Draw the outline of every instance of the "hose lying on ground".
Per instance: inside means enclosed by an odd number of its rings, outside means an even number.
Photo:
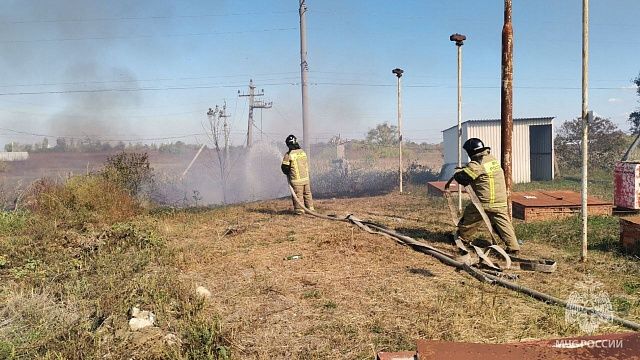
[[[454,267],[467,273],[478,280],[486,283],[498,285],[503,287],[529,296],[533,298],[546,303],[569,308],[574,311],[581,312],[614,322],[625,327],[638,331],[640,330],[640,324],[608,314],[602,312],[592,308],[585,307],[575,304],[569,304],[565,301],[556,297],[522,286],[504,279],[500,277],[473,267],[465,263],[455,260],[454,256],[426,244],[411,237],[404,235],[380,225],[363,221],[349,214],[345,217],[329,216],[318,213],[305,207],[303,203],[297,197],[293,188],[289,185],[293,200],[299,206],[304,209],[306,213],[319,218],[336,221],[349,222],[370,233],[380,234],[393,239],[399,243],[409,246],[416,250],[432,256],[447,265]]]

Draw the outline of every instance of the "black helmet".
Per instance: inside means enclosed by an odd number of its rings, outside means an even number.
[[[291,134],[286,138],[285,142],[287,146],[287,147],[291,148],[296,146],[300,146],[298,144],[297,138],[293,135]]]
[[[469,157],[472,157],[477,154],[485,150],[490,149],[490,147],[486,147],[482,141],[483,140],[481,140],[477,138],[470,138],[464,143],[463,148],[467,153]]]

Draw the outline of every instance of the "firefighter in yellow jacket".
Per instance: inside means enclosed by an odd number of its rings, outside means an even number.
[[[287,176],[290,183],[294,190],[298,199],[302,202],[304,202],[304,206],[310,210],[314,210],[311,190],[310,186],[309,171],[307,156],[298,143],[297,139],[294,135],[290,135],[286,138],[285,142],[289,150],[284,156],[281,167],[282,172]],[[304,209],[293,200],[294,210],[296,214],[305,214]]]
[[[507,252],[514,254],[518,252],[520,248],[509,214],[507,206],[507,199],[504,172],[498,160],[490,154],[490,148],[485,146],[481,140],[476,138],[469,138],[463,146],[471,161],[462,168],[456,171],[454,178],[458,183],[464,186],[470,185],[479,199],[496,233],[506,245]],[[483,222],[481,215],[473,204],[469,204],[465,209],[462,217],[459,222],[456,236],[467,239],[481,227]]]

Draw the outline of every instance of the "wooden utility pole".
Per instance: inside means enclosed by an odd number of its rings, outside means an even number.
[[[258,108],[263,109],[272,107],[272,102],[267,102],[260,100],[255,100],[255,96],[256,97],[264,96],[264,90],[263,88],[259,94],[255,92],[256,87],[253,83],[252,79],[250,79],[249,88],[248,94],[240,94],[240,91],[238,90],[239,97],[249,97],[249,113],[248,117],[247,138],[247,142],[246,147],[248,148],[252,146],[253,140],[253,127],[255,127],[254,118],[254,109]]]
[[[588,129],[589,125],[588,96],[588,71],[589,49],[589,0],[583,0],[583,14],[582,23],[583,25],[582,34],[582,122],[582,178],[581,201],[582,205],[581,211],[582,219],[582,250],[581,259],[584,263],[587,259],[587,250],[588,242],[587,235],[588,205],[587,201],[588,193],[587,187],[588,181]]]
[[[308,74],[309,70],[307,58],[306,27],[306,13],[307,11],[306,0],[299,0],[300,33],[300,54],[301,62],[300,61],[301,72],[302,109],[303,133],[303,147],[308,157],[310,157],[310,144],[311,146],[310,127],[309,103],[308,94]]]
[[[504,172],[507,197],[507,204],[510,215],[511,213],[512,173],[512,144],[513,122],[513,98],[513,34],[512,19],[511,15],[512,11],[512,0],[505,0],[504,5],[504,22],[502,32],[502,70],[501,93],[501,162]]]

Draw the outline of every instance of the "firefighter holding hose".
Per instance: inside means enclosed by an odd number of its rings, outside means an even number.
[[[307,155],[301,148],[295,136],[290,134],[286,139],[285,142],[289,150],[285,155],[282,162],[281,167],[282,172],[287,176],[290,184],[293,188],[296,195],[300,202],[304,202],[304,206],[310,210],[314,211],[309,175],[309,169]],[[305,213],[304,209],[292,198],[294,207],[294,213],[300,215]]]
[[[463,167],[455,172],[454,179],[462,186],[470,185],[476,194],[496,233],[507,246],[506,251],[511,254],[517,254],[520,248],[508,211],[506,188],[504,173],[498,160],[490,154],[490,147],[485,146],[481,139],[471,138],[465,142],[463,146],[471,161]],[[464,210],[463,215],[458,224],[456,236],[463,239],[467,239],[471,236],[482,226],[483,218],[472,202]]]

